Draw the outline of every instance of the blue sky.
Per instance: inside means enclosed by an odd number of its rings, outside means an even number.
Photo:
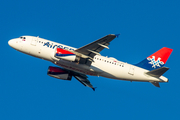
[[[180,109],[180,99],[179,95],[180,91],[179,65],[180,25],[180,10],[179,6],[180,2],[176,0],[152,0],[148,1],[140,0],[135,1],[131,0],[93,0],[89,1],[79,0],[25,0],[5,0],[0,2],[0,16],[1,20],[0,24],[1,44],[1,62],[0,99],[0,119],[5,120],[13,119],[22,120],[42,119],[45,120],[58,119],[65,120],[76,119],[97,120],[102,119],[106,120],[113,119],[136,119],[143,120],[162,119],[166,120],[173,119],[180,119],[179,115]],[[151,54],[163,47],[169,47],[174,49],[166,65],[171,68],[164,75],[169,78],[169,83],[162,83],[161,88],[157,88],[148,83],[121,81],[109,79],[101,77],[95,77],[89,76],[89,79],[93,85],[97,87],[95,93],[92,89],[85,87],[73,78],[70,82],[57,79],[47,76],[47,72],[48,66],[52,66],[52,63],[26,55],[15,50],[8,46],[8,40],[24,35],[40,36],[40,37],[78,48],[102,37],[108,34],[116,34],[121,33],[118,39],[116,38],[111,42],[109,50],[104,50],[100,53],[105,56],[114,57],[122,61],[134,64],[139,62]]]

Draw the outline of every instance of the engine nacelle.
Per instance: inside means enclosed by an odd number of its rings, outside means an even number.
[[[72,79],[72,75],[67,71],[58,67],[55,67],[49,66],[47,74],[52,77],[59,79],[67,80],[71,80]]]
[[[71,52],[61,48],[57,48],[55,51],[55,53],[54,57],[61,59],[67,60],[70,61],[76,61],[76,54],[75,54]]]

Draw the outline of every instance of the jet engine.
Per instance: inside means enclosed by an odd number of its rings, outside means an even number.
[[[69,71],[66,70],[58,67],[55,67],[49,66],[47,74],[48,75],[55,78],[60,79],[67,80],[71,80],[72,78],[72,76]]]
[[[77,55],[71,52],[61,48],[57,48],[55,51],[54,57],[59,58],[57,59],[62,59],[70,61],[80,61],[78,59],[80,58],[77,56],[75,56]]]

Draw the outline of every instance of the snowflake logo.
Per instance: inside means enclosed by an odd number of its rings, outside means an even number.
[[[147,60],[151,62],[148,63],[154,66],[152,66],[153,68],[160,67],[162,66],[160,65],[164,65],[164,62],[160,61],[161,60],[160,56],[155,62],[155,56],[152,56],[152,58],[147,58]]]

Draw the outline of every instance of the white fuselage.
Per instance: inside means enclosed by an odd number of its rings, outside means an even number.
[[[8,42],[10,46],[19,51],[32,56],[36,57],[53,62],[55,64],[69,70],[88,75],[96,76],[100,76],[109,78],[121,80],[136,81],[140,81],[149,82],[153,81],[162,82],[168,82],[168,80],[166,77],[162,76],[158,78],[150,76],[144,73],[148,72],[148,70],[126,63],[119,61],[114,58],[110,58],[98,55],[94,56],[93,61],[90,67],[86,65],[60,59],[57,59],[54,55],[55,48],[58,47],[72,51],[77,49],[75,48],[61,44],[51,41],[42,38],[30,36],[22,36],[26,38],[23,42],[23,40],[19,38],[13,39]]]

